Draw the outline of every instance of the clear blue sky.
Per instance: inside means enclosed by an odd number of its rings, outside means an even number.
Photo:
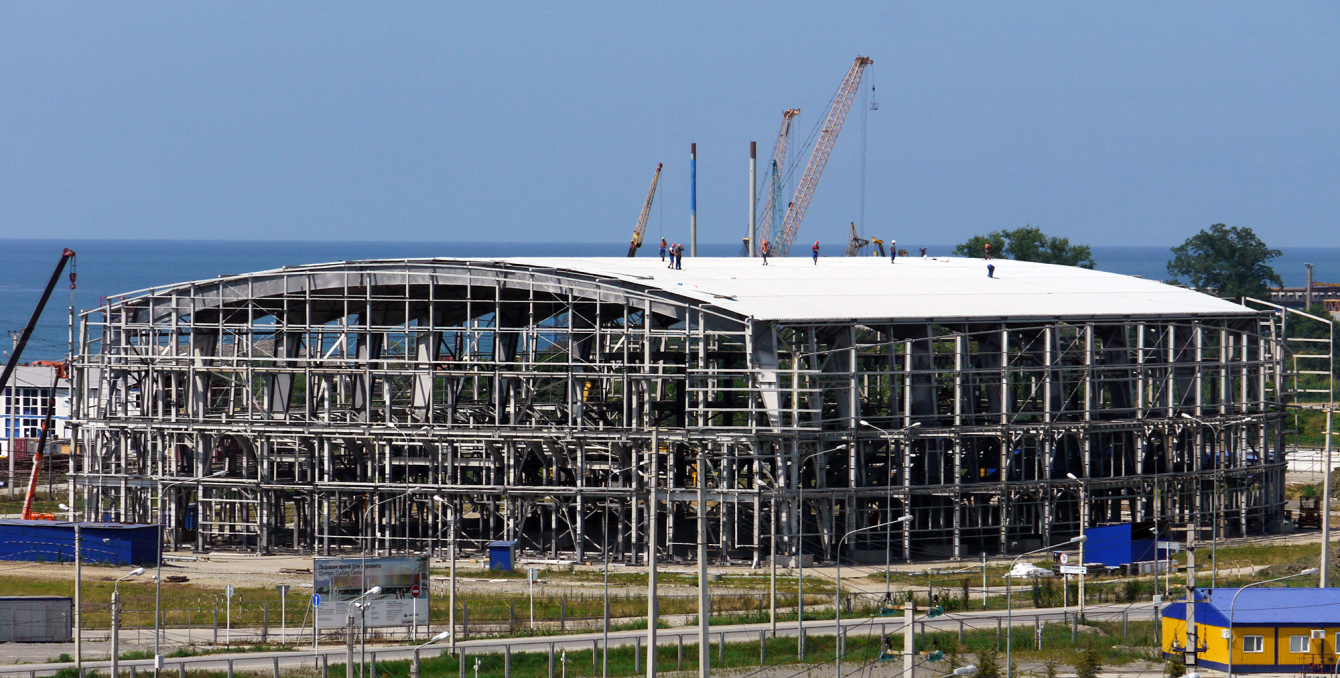
[[[747,142],[769,155],[783,108],[801,107],[800,138],[811,130],[856,54],[870,55],[879,108],[868,116],[866,231],[899,240],[951,244],[979,232],[1028,224],[1094,245],[1172,245],[1214,222],[1251,227],[1273,246],[1336,246],[1340,196],[1340,5],[1333,3],[633,3],[585,4],[419,3],[6,3],[0,13],[0,237],[627,242],[656,162],[666,163],[661,196],[649,230],[681,241],[688,236],[688,143],[698,142],[700,242],[737,241],[747,222]],[[859,211],[859,111],[852,111],[798,238],[839,243]]]

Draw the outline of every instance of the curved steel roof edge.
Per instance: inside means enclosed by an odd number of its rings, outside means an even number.
[[[952,258],[900,258],[895,264],[881,258],[820,258],[817,264],[808,258],[772,258],[766,267],[758,258],[697,258],[685,260],[683,271],[670,269],[655,258],[436,258],[343,261],[294,266],[149,288],[121,295],[113,306],[133,305],[149,297],[170,295],[181,290],[241,283],[265,278],[339,272],[373,272],[429,274],[442,269],[509,271],[549,274],[581,282],[682,299],[684,303],[762,321],[812,322],[993,321],[1032,319],[1086,319],[1158,317],[1226,317],[1259,315],[1262,311],[1185,288],[1114,273],[1030,262]]]

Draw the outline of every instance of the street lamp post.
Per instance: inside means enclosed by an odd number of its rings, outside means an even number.
[[[892,454],[894,439],[897,434],[904,433],[921,426],[921,422],[912,423],[908,426],[892,431],[888,431],[872,424],[866,420],[860,420],[859,425],[872,428],[881,433],[886,439],[889,445],[890,455]],[[891,591],[891,547],[889,544],[890,535],[886,535],[886,598],[890,597]],[[909,473],[910,469],[904,468],[903,473]]]
[[[347,609],[347,627],[348,633],[346,637],[346,675],[351,677],[350,669],[354,664],[354,655],[353,634],[355,617],[354,612],[356,608],[363,616],[364,624],[360,624],[360,630],[365,623],[365,611],[366,603],[363,599],[381,592],[381,586],[373,586],[355,599],[351,601]],[[364,657],[360,655],[358,667],[360,677],[363,671],[363,661]]]
[[[160,644],[162,622],[161,603],[163,547],[163,535],[165,528],[163,499],[165,490],[180,485],[196,482],[198,478],[191,478],[170,483],[160,484],[158,496],[157,560],[155,578],[155,627],[154,650],[154,674],[156,678],[161,675],[163,660]],[[204,478],[216,478],[225,474],[227,470],[220,470]]]
[[[1085,559],[1085,541],[1081,540],[1079,544],[1079,566],[1085,570],[1079,574],[1078,600],[1079,606],[1078,614],[1081,621],[1085,620],[1085,585],[1087,573],[1087,567]],[[1079,484],[1080,492],[1079,533],[1083,537],[1086,533],[1086,527],[1088,514],[1087,493],[1087,484],[1085,480],[1078,478],[1074,473],[1067,473],[1067,477]]]
[[[412,678],[420,678],[420,650],[427,646],[432,645],[446,639],[452,635],[449,631],[445,631],[434,636],[425,643],[418,646],[413,650],[412,674]]]
[[[440,495],[433,495],[432,500],[439,505],[445,504],[450,508],[449,523],[448,529],[450,530],[449,545],[450,556],[449,577],[450,581],[449,590],[448,631],[449,645],[449,651],[454,654],[456,649],[455,625],[456,573],[457,545],[457,530],[456,509]]]
[[[842,544],[846,538],[856,533],[873,530],[907,522],[913,517],[909,514],[895,520],[849,531],[837,541],[835,558],[836,564],[835,625],[835,678],[842,678],[841,667],[842,654],[845,649],[841,641],[842,637],[841,619],[840,615],[842,602],[841,595],[841,552]]]
[[[1006,643],[1007,648],[1006,667],[1006,678],[1012,678],[1011,662],[1012,656],[1012,594],[1011,587],[1012,577],[1010,576],[1015,564],[1022,558],[1026,556],[1046,551],[1055,547],[1051,545],[1021,554],[1014,558],[1006,575],[1007,618]],[[1063,545],[1081,543],[1086,540],[1086,536],[1077,536],[1062,544]]]
[[[805,511],[803,501],[803,490],[804,486],[803,471],[803,463],[817,456],[837,451],[846,448],[848,444],[844,443],[827,450],[821,450],[799,458],[797,472],[797,501],[799,513],[797,532],[796,566],[798,575],[797,582],[797,645],[798,657],[804,652],[803,619],[804,602],[803,595],[803,555]]]
[[[111,611],[111,642],[112,646],[111,659],[111,676],[119,676],[119,610],[120,606],[119,589],[119,583],[124,579],[140,575],[145,572],[144,567],[137,567],[115,581]]]
[[[1227,678],[1233,678],[1233,662],[1234,642],[1236,638],[1234,630],[1234,614],[1237,596],[1245,589],[1288,579],[1312,575],[1319,573],[1319,568],[1310,568],[1297,573],[1269,580],[1251,583],[1240,587],[1234,595],[1231,602],[1229,620],[1229,640],[1227,670]],[[1195,624],[1194,620],[1187,620],[1187,624]]]
[[[62,502],[59,506],[61,510],[70,513],[71,520],[74,524],[74,551],[75,567],[74,614],[73,623],[74,627],[75,657],[76,668],[82,677],[82,619],[81,608],[82,568],[82,545],[81,522],[74,514],[74,510]]]
[[[1222,515],[1221,483],[1223,456],[1228,445],[1223,435],[1223,423],[1216,423],[1182,412],[1181,417],[1213,429],[1215,436],[1214,502],[1212,514],[1212,587],[1217,586],[1217,540],[1219,533],[1219,525]],[[1257,414],[1236,419],[1234,423],[1246,423],[1257,417]],[[1325,501],[1327,508],[1323,513],[1323,521],[1327,520],[1329,515],[1329,496]],[[1329,547],[1329,540],[1324,538],[1322,542],[1323,554]],[[1329,484],[1329,470],[1324,478]],[[1322,574],[1322,582],[1326,582],[1326,573]],[[1323,529],[1324,536],[1328,536],[1328,531]]]
[[[366,591],[360,596],[358,600],[381,591],[381,586],[375,586],[371,589],[367,589],[366,572],[367,550],[368,541],[374,537],[370,536],[362,540],[362,547],[360,569],[360,587]],[[368,506],[364,511],[361,525],[366,528],[371,511],[382,504],[412,495],[418,492],[421,488],[412,488],[400,494],[374,503]],[[365,601],[359,609],[364,623],[360,624],[360,672],[366,656],[366,631],[365,624],[366,614],[365,609],[367,604]]]

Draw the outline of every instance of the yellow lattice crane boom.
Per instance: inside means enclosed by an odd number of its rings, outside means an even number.
[[[628,257],[635,257],[638,249],[642,246],[644,234],[655,195],[663,163],[658,163],[636,227],[629,247]]]

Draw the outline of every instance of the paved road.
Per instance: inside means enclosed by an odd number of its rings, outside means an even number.
[[[243,653],[167,660],[165,673],[175,675],[183,663],[191,670],[227,670],[230,661],[235,671],[285,671],[302,667],[320,667],[323,658],[327,663],[344,663],[346,648],[325,646],[318,651],[290,651]],[[466,640],[458,645],[468,655],[510,652],[575,651],[598,648],[604,634],[598,632],[526,638]],[[1008,616],[1002,611],[976,611],[951,614],[925,621],[919,630],[956,631],[961,627],[966,631],[1005,627]],[[1100,621],[1118,621],[1124,614],[1133,621],[1153,619],[1154,605],[1147,603],[1091,605],[1086,608],[1086,618]],[[766,623],[711,627],[710,642],[756,642],[762,634],[770,634],[772,625]],[[842,620],[842,627],[849,636],[900,632],[901,617],[878,618],[859,617]],[[1011,615],[1014,627],[1061,622],[1072,619],[1078,608],[1023,610]],[[665,646],[698,642],[698,627],[677,627],[657,630],[658,645]],[[22,664],[0,671],[0,675],[49,675],[60,669],[73,666],[68,663]],[[367,653],[380,661],[412,659],[414,645],[396,646],[370,646]],[[647,631],[616,631],[609,634],[609,647],[625,647],[646,642]],[[834,621],[805,621],[804,626],[807,635],[833,635]],[[120,661],[123,672],[133,666],[139,672],[152,671],[152,660]],[[797,622],[785,622],[776,625],[776,636],[796,636]],[[435,656],[447,650],[442,644],[421,649],[421,658]],[[85,668],[104,670],[111,665],[109,661],[85,662]]]

